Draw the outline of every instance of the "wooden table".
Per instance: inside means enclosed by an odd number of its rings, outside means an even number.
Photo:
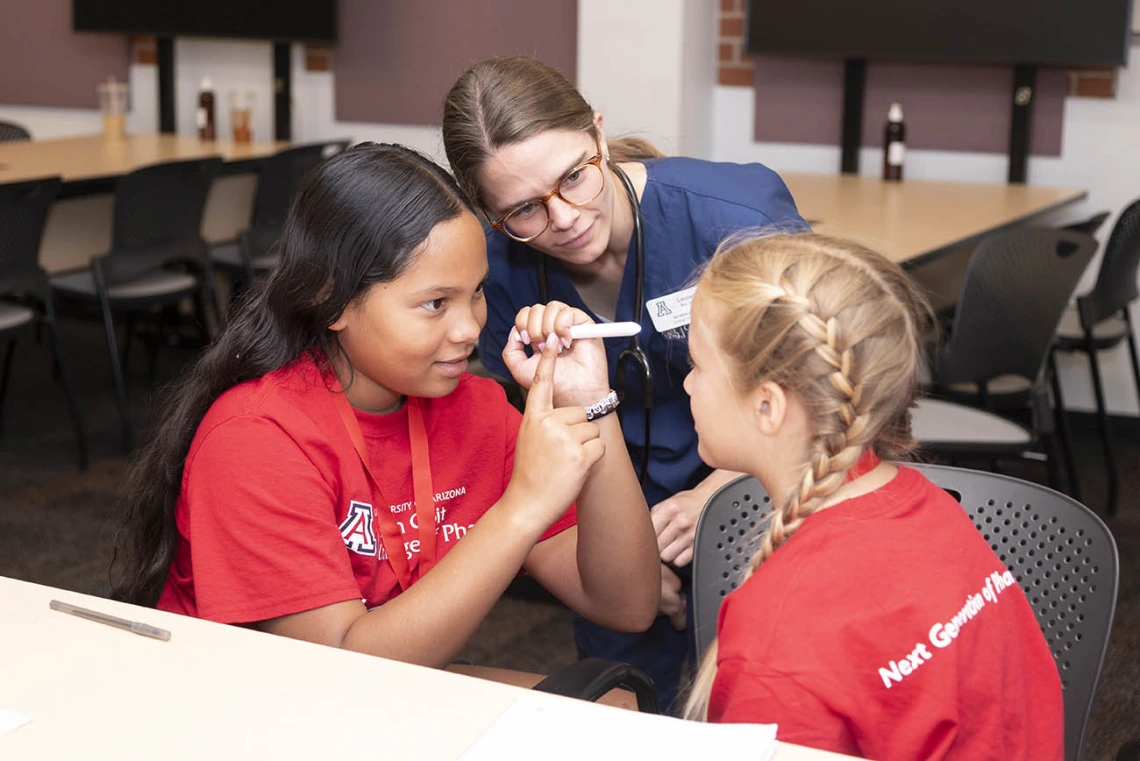
[[[854,239],[905,266],[914,266],[1002,229],[1031,222],[1047,213],[1084,199],[1088,193],[1083,189],[1022,185],[913,180],[886,182],[875,178],[844,175],[789,173],[783,175],[802,215],[820,233]]]
[[[141,134],[111,141],[99,135],[32,141],[0,142],[0,184],[57,175],[64,179],[58,199],[49,216],[40,252],[40,263],[51,275],[87,267],[91,257],[105,253],[111,242],[112,194],[119,177],[142,166],[167,161],[222,156],[221,177],[214,182],[203,217],[203,234],[209,241],[229,240],[249,224],[257,171],[266,158],[291,145],[281,141],[263,141],[238,144],[228,140],[201,141],[194,137],[160,134]]]
[[[240,144],[229,140],[205,141],[192,137],[164,134],[127,135],[123,140],[107,139],[100,135],[44,140],[0,142],[0,184],[57,175],[63,178],[62,198],[110,192],[117,178],[137,168],[159,162],[220,156],[227,162],[224,172],[250,171],[256,163],[290,145],[286,141],[263,141]]]
[[[75,759],[129,761],[133,759],[297,759],[307,761],[324,758],[457,759],[521,695],[540,701],[545,709],[609,712],[608,719],[629,720],[630,712],[459,675],[157,611],[0,577],[0,709],[33,715],[33,721],[0,737],[0,758],[11,761]],[[48,609],[52,598],[168,629],[173,635],[166,643]],[[845,757],[780,743],[774,761],[823,761]],[[542,748],[521,747],[511,757],[545,757]],[[581,734],[589,725],[582,722],[565,730]],[[550,737],[551,749],[557,749],[558,737]]]

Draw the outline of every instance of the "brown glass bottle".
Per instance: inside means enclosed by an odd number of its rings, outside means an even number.
[[[905,156],[905,126],[901,107],[897,102],[890,107],[884,133],[883,180],[900,181],[903,177],[903,164]]]
[[[202,80],[199,94],[197,116],[197,124],[200,139],[212,141],[216,139],[215,105],[215,98],[210,77],[206,77]]]

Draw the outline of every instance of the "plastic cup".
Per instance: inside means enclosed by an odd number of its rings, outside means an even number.
[[[129,109],[129,85],[124,82],[116,82],[113,77],[104,82],[97,85],[100,107],[102,113],[104,138],[114,140],[120,140],[126,137],[126,115]]]

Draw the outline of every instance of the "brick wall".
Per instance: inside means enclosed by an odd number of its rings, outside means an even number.
[[[1067,96],[1107,98],[1115,98],[1117,79],[1119,70],[1114,68],[1075,69],[1068,72],[1068,83]]]
[[[745,0],[719,0],[718,23],[719,34],[718,47],[718,83],[722,85],[751,87],[753,83],[753,63],[751,57],[744,53]]]
[[[719,85],[752,87],[754,83],[753,64],[752,58],[744,52],[745,5],[750,0],[719,0],[718,11],[718,81]],[[1115,98],[1118,69],[1112,68],[1072,69],[1068,74],[1067,96],[1082,97]]]
[[[309,44],[305,44],[305,67],[307,72],[326,72],[331,70],[332,66],[332,48],[328,46]]]
[[[157,52],[156,37],[147,35],[132,35],[130,39],[131,45],[131,63],[138,65],[156,65],[157,57]]]

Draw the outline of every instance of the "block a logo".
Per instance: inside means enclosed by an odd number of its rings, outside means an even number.
[[[373,505],[353,500],[350,504],[348,514],[339,527],[342,537],[347,548],[352,551],[362,555],[375,555],[377,551],[377,544],[373,527]]]

